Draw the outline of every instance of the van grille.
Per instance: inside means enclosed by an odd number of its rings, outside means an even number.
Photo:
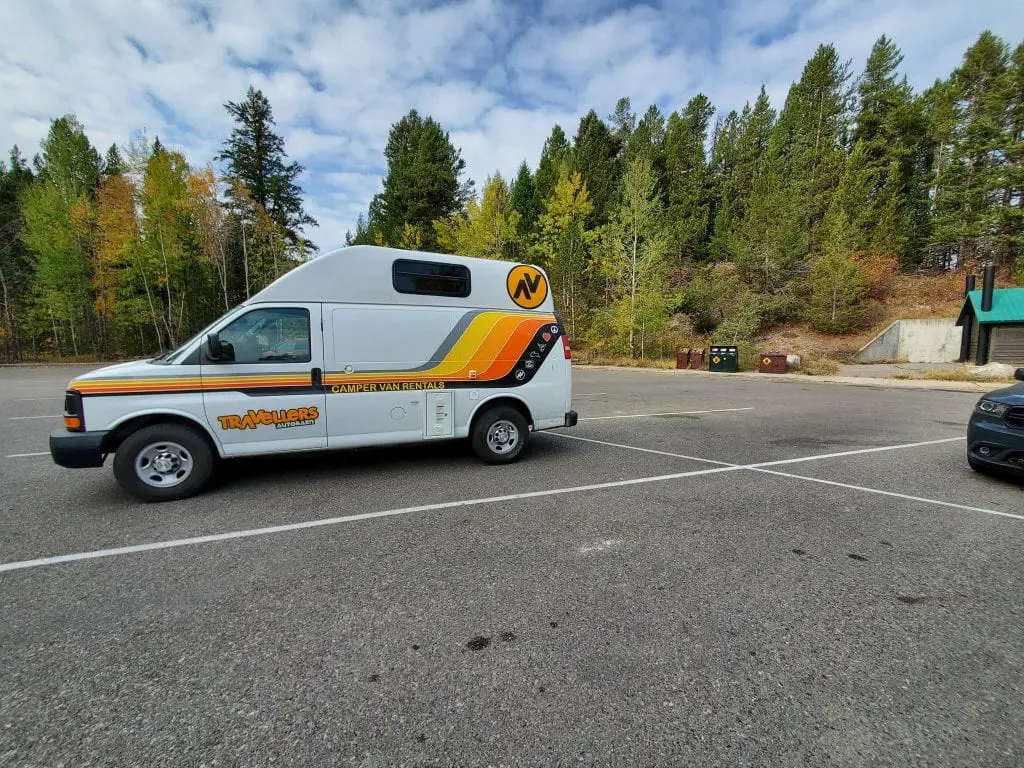
[[[1011,427],[1019,429],[1024,429],[1024,406],[1014,406],[1008,411],[1004,417],[1004,421]]]

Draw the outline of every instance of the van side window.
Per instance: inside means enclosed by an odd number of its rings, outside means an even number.
[[[393,284],[396,291],[400,293],[455,297],[466,297],[470,295],[471,285],[469,270],[466,266],[405,259],[398,259],[393,264]]]
[[[271,363],[295,363],[310,362],[310,319],[308,310],[302,308],[281,307],[255,309],[236,319],[218,333],[220,340],[231,345],[234,354],[233,363],[238,364]]]

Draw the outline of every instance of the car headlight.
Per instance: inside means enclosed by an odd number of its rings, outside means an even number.
[[[996,417],[1002,417],[1009,409],[1009,405],[990,400],[983,399],[978,402],[976,409],[979,412]]]

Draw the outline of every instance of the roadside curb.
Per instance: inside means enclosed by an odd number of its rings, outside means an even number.
[[[983,393],[1011,383],[993,382],[957,382],[933,380],[880,378],[871,377],[815,376],[803,374],[764,374],[753,372],[725,373],[713,373],[699,370],[681,369],[668,369],[597,365],[581,365],[573,369],[579,371],[591,369],[596,370],[642,372],[668,375],[714,377],[777,382],[794,382],[889,388],[974,393]]]

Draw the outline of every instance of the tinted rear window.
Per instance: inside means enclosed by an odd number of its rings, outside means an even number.
[[[465,266],[403,259],[393,262],[393,283],[395,290],[400,293],[456,297],[468,297],[471,289],[469,269]]]

